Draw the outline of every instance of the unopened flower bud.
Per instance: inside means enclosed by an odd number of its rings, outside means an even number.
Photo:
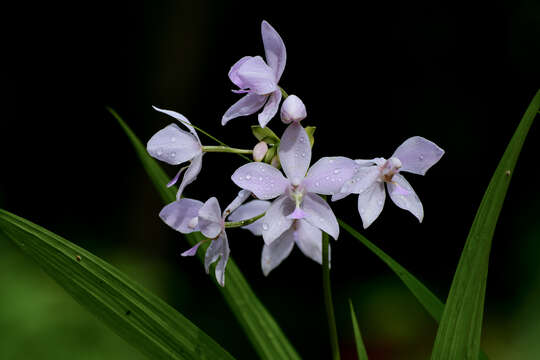
[[[257,143],[253,150],[253,157],[254,161],[259,162],[263,160],[268,150],[268,146],[265,141],[260,141],[262,142]]]
[[[304,119],[307,115],[305,106],[303,102],[295,95],[289,95],[284,101],[281,107],[281,111],[280,113],[282,122],[286,124],[293,122],[299,122]]]

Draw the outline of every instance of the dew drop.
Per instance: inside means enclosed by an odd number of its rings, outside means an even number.
[[[365,209],[363,208],[361,208],[360,211],[361,214],[365,213]]]
[[[304,153],[302,153],[301,156],[304,157],[307,155]]]
[[[304,143],[305,139],[302,137],[300,137],[299,140],[301,143]]]
[[[176,154],[177,153],[173,152],[169,154],[171,155],[170,156],[174,158],[176,155]]]
[[[335,174],[338,174],[340,171],[340,169],[336,169],[332,172]]]
[[[337,178],[338,182],[342,182],[342,178],[338,178],[338,180]]]
[[[264,179],[261,177],[259,177],[259,181],[262,181]]]
[[[378,205],[382,205],[383,203],[383,201],[381,200],[379,200],[377,201]]]
[[[329,163],[333,163],[334,161],[334,159],[329,159],[328,161]]]
[[[422,155],[420,155],[419,158],[420,161],[423,161],[424,160],[424,156]]]
[[[328,176],[325,177],[326,180],[330,180],[330,177]]]
[[[246,175],[246,180],[250,180],[251,179],[251,175]]]
[[[243,177],[240,176],[239,179],[241,182],[243,179]]]
[[[160,150],[158,150],[157,153],[158,156],[160,156],[164,153]]]
[[[355,167],[354,169],[354,173],[358,173],[359,171],[359,167]]]
[[[269,229],[269,225],[267,223],[263,223],[262,227],[265,231]]]
[[[320,185],[319,182],[316,182],[315,185],[317,187]]]
[[[171,142],[176,142],[176,137],[172,137],[171,140]]]

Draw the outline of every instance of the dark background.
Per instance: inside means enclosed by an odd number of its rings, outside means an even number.
[[[442,299],[446,297],[468,230],[492,173],[527,106],[540,84],[540,4],[533,0],[481,2],[385,2],[380,4],[327,2],[322,5],[261,2],[227,2],[206,0],[120,3],[23,4],[4,13],[12,20],[6,28],[9,64],[2,70],[7,83],[1,134],[0,206],[55,232],[101,256],[159,294],[240,359],[252,358],[256,355],[198,261],[178,256],[188,245],[157,218],[162,205],[120,127],[105,110],[106,105],[117,110],[143,142],[173,120],[151,109],[151,105],[178,111],[199,126],[236,147],[253,147],[256,141],[249,129],[257,117],[237,118],[224,127],[219,124],[223,112],[238,99],[227,76],[230,66],[244,55],[264,55],[259,22],[269,20],[285,41],[288,58],[280,86],[303,99],[309,115],[303,126],[317,126],[312,160],[337,154],[354,158],[388,157],[405,138],[418,134],[435,142],[447,152],[427,176],[406,176],[423,202],[426,214],[422,224],[388,200],[382,215],[364,234],[422,280]],[[540,303],[538,153],[539,129],[533,124],[511,184],[493,242],[487,292],[483,347],[494,360],[539,357]],[[45,359],[73,358],[73,350],[89,358],[106,359],[138,356],[100,326],[58,288],[47,284],[47,277],[2,238],[1,264],[0,358],[21,359],[37,355]],[[437,327],[408,291],[380,260],[344,232],[332,248],[332,280],[344,359],[355,357],[347,300],[352,297],[371,359],[423,359],[429,355]],[[320,266],[303,256],[298,249],[265,279],[259,267],[262,240],[238,229],[229,233],[232,254],[244,274],[304,358],[326,358],[330,355],[322,295]],[[186,196],[203,200],[216,195],[224,207],[239,191],[229,178],[243,160],[233,155],[206,154],[199,179],[185,190]],[[361,229],[354,196],[334,204],[337,216]],[[277,117],[268,125],[280,135],[285,127]],[[71,307],[71,322],[66,325],[64,311]],[[163,165],[172,176],[177,169]]]

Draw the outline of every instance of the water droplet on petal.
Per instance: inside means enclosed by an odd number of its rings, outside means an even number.
[[[359,167],[355,167],[354,169],[354,173],[358,173],[359,171]]]
[[[424,160],[424,156],[422,155],[420,155],[419,158],[420,161],[423,161]]]
[[[259,177],[259,181],[262,181],[264,179],[261,177]]]
[[[159,150],[157,152],[158,157],[159,155],[160,157],[163,153],[163,151]]]
[[[263,223],[262,227],[265,231],[269,229],[269,225],[267,223]]]
[[[176,155],[176,153],[175,152],[171,152],[170,155],[170,156],[174,158]]]
[[[241,182],[243,179],[243,177],[240,176],[239,179]]]
[[[317,187],[320,185],[319,182],[316,182],[315,185]]]
[[[300,137],[299,140],[301,143],[304,143],[305,139],[302,137]]]
[[[304,153],[302,153],[301,156],[304,157],[307,155]]]
[[[338,174],[340,171],[340,169],[336,169],[332,172],[335,174]]]
[[[379,200],[377,201],[378,205],[382,205],[383,203],[383,201],[381,200]]]
[[[172,137],[171,140],[171,142],[175,142],[176,141],[176,137]]]
[[[365,209],[363,208],[361,208],[360,211],[361,214],[365,213]]]
[[[326,180],[330,180],[330,177],[328,176],[325,177]]]
[[[251,179],[251,175],[246,175],[246,180],[250,180]]]

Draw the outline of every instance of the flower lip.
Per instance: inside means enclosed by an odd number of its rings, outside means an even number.
[[[392,179],[395,174],[398,173],[402,165],[401,161],[396,157],[392,157],[390,158],[384,162],[384,164],[380,166],[381,177],[383,181],[388,182],[392,182]]]

